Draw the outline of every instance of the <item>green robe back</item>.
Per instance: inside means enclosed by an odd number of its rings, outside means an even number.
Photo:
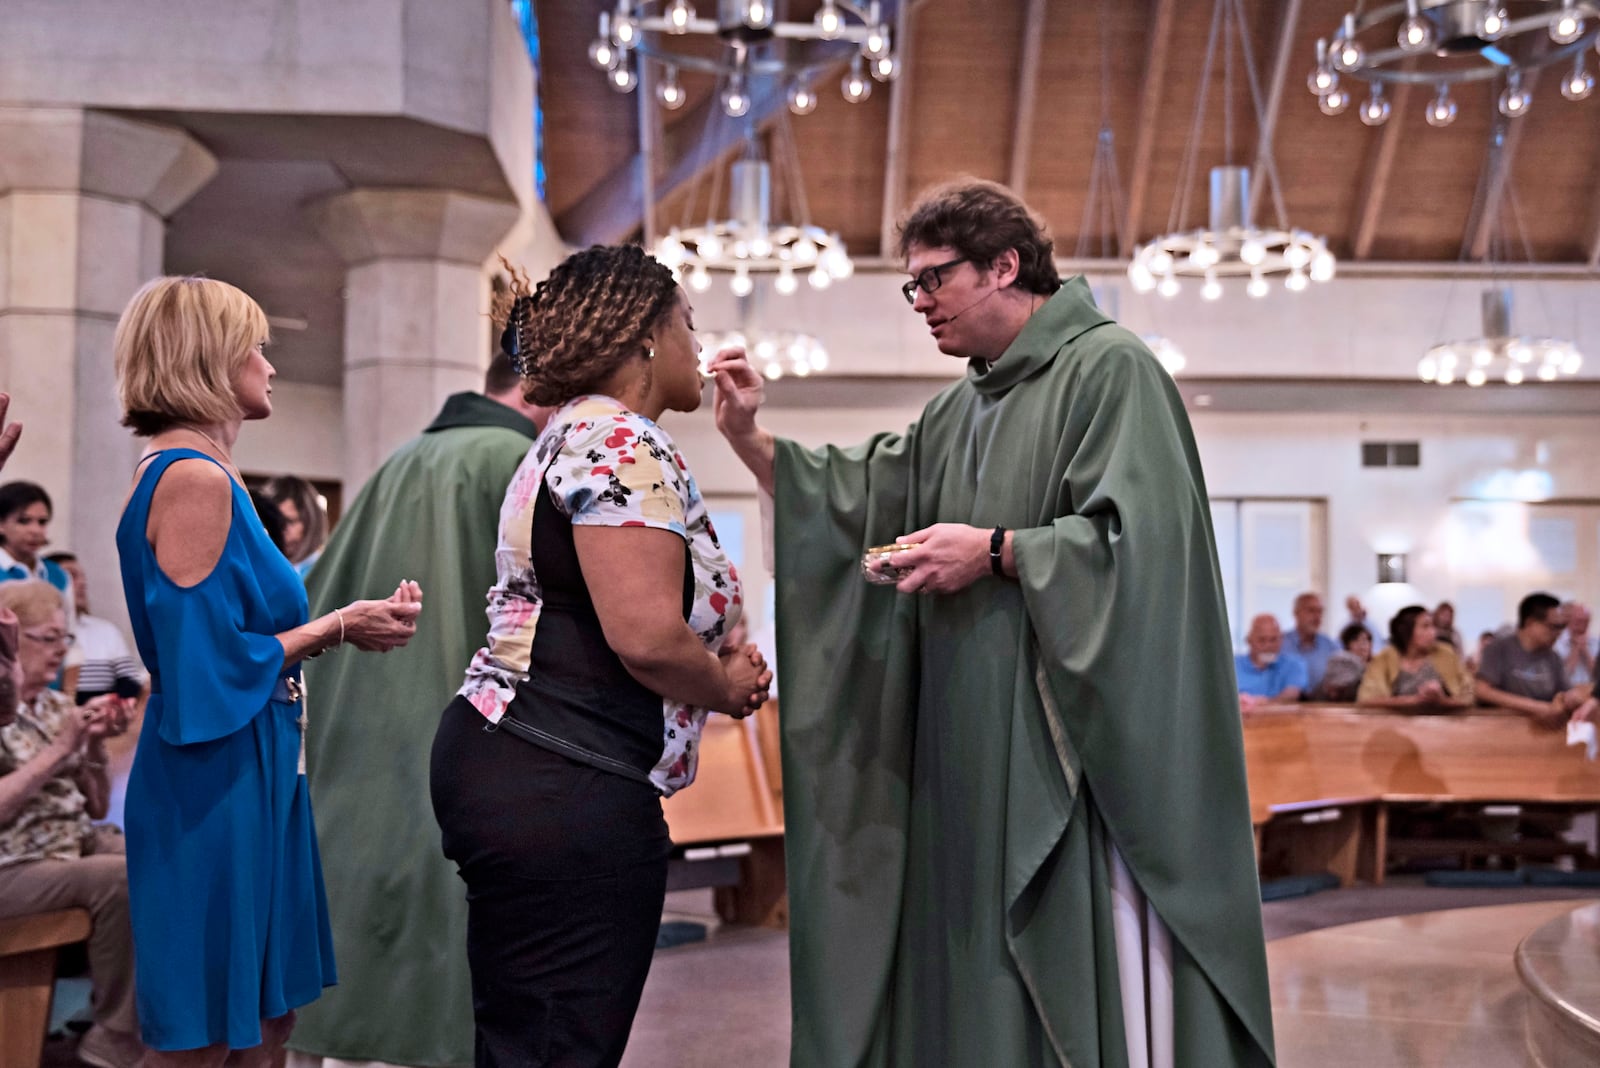
[[[315,1055],[423,1066],[466,1066],[473,1062],[473,1027],[466,947],[465,886],[443,854],[429,795],[429,755],[440,714],[461,684],[467,663],[486,638],[485,594],[494,583],[498,517],[507,486],[533,441],[535,426],[513,410],[477,394],[456,394],[427,432],[403,446],[369,479],[335,531],[307,581],[313,617],[358,599],[387,596],[403,578],[421,583],[424,607],[415,637],[405,648],[380,655],[344,647],[308,663],[308,768],[341,983],[301,1010],[290,1048]]]
[[[805,1068],[947,1064],[1118,1066],[1127,1064],[1111,917],[1107,844],[1113,842],[1173,937],[1176,1061],[1185,1067],[1271,1064],[1270,1001],[1231,652],[1204,482],[1188,421],[1172,381],[1138,339],[1101,315],[1080,277],[1046,301],[992,370],[980,363],[933,400],[905,435],[881,435],[852,450],[778,443],[775,534],[786,822],[791,907],[792,1063]],[[957,595],[917,597],[866,584],[857,572],[861,550],[940,521],[1012,528],[1019,581],[985,577]]]

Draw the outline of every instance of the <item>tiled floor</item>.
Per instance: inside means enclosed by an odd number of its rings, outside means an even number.
[[[1566,901],[1462,909],[1368,921],[1280,939],[1268,948],[1280,1068],[1358,1065],[1367,1068],[1509,1068],[1533,1064],[1524,1044],[1525,991],[1516,973],[1513,956],[1519,943],[1542,924],[1572,912],[1580,903]]]

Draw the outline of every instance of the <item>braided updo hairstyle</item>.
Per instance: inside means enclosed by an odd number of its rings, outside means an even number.
[[[572,254],[531,290],[526,275],[514,271],[509,292],[496,304],[495,319],[502,327],[501,346],[527,383],[526,399],[535,404],[554,406],[597,389],[626,362],[643,354],[644,341],[669,310],[678,288],[670,270],[636,245],[596,246]]]

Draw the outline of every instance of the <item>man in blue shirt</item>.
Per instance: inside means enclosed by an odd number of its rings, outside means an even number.
[[[1330,657],[1341,650],[1339,642],[1320,632],[1324,610],[1323,601],[1317,593],[1308,591],[1297,596],[1293,604],[1294,628],[1284,637],[1284,653],[1299,659],[1305,664],[1307,676],[1301,694],[1302,698],[1311,699],[1320,685]]]
[[[1277,619],[1268,613],[1253,618],[1247,638],[1249,652],[1235,657],[1236,672],[1242,708],[1265,704],[1291,703],[1297,701],[1308,685],[1305,663],[1295,656],[1282,654],[1283,637]]]

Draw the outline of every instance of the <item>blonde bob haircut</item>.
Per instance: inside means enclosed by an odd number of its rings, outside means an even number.
[[[46,581],[35,579],[0,583],[0,608],[8,608],[17,616],[19,624],[24,627],[38,626],[49,622],[55,613],[64,610],[65,603],[60,591]]]
[[[232,382],[254,347],[270,337],[266,314],[250,296],[228,283],[196,276],[169,276],[152,279],[135,294],[121,315],[114,341],[115,371],[124,424],[141,436],[152,436],[181,423],[216,424],[239,418],[240,412]]]

